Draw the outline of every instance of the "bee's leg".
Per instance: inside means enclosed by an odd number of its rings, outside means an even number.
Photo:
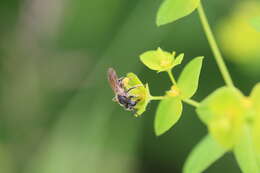
[[[140,115],[138,114],[137,113],[137,109],[133,109],[132,111],[134,115],[134,116],[138,117]]]
[[[138,97],[134,95],[130,95],[129,98],[129,99],[136,98]]]
[[[115,96],[114,98],[113,96],[112,101],[117,102],[117,100]]]
[[[136,101],[135,99],[135,103],[131,106],[135,106],[140,100],[141,102],[141,99],[137,99]],[[130,100],[132,98],[139,98],[136,96],[129,96]]]
[[[135,100],[136,104],[135,105],[140,101],[142,100],[140,98],[137,97],[139,96],[133,95],[129,95],[129,99],[136,98],[139,98],[137,99]]]
[[[138,87],[139,87],[143,86],[140,84],[135,86],[134,86],[130,88],[126,91],[127,93],[134,89]]]

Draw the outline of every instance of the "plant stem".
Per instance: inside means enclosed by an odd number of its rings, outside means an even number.
[[[191,99],[184,99],[183,101],[188,104],[193,105],[191,106],[198,107],[199,105],[199,103],[198,102]]]
[[[210,46],[214,55],[216,61],[226,85],[233,87],[234,85],[231,78],[229,73],[222,56],[218,47],[215,39],[211,29],[208,22],[207,18],[204,12],[202,4],[200,2],[200,5],[198,7],[198,11],[200,19],[201,22],[206,35]]]
[[[181,100],[184,102],[191,105],[191,106],[198,107],[199,106],[199,102],[195,101],[191,99],[183,99],[185,100]],[[168,97],[164,96],[151,96],[150,100],[162,100]]]
[[[177,83],[173,75],[171,70],[168,70],[167,72],[173,84],[176,85]]]
[[[149,99],[154,100],[162,100],[166,97],[162,96],[151,96],[151,98]]]

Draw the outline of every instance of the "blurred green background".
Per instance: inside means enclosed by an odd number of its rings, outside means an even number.
[[[170,82],[166,74],[162,73],[157,74],[142,65],[138,56],[144,51],[161,47],[165,50],[185,53],[184,64],[194,57],[202,55],[206,57],[204,63],[201,76],[199,89],[194,99],[200,101],[216,88],[225,85],[216,65],[199,21],[197,12],[174,23],[159,28],[155,26],[156,12],[162,0],[156,0],[52,0],[0,0],[0,133],[0,173],[7,173],[160,173],[165,172],[180,173],[185,159],[192,148],[208,131],[198,119],[192,107],[185,105],[182,118],[175,127],[161,137],[156,137],[153,130],[153,121],[157,102],[152,102],[142,117],[136,118],[129,112],[125,111],[119,106],[111,101],[113,94],[107,82],[106,72],[108,67],[114,67],[121,76],[128,72],[136,72],[142,81],[149,83],[152,95],[162,95],[170,86]],[[210,22],[216,34],[222,49],[235,84],[247,95],[255,83],[259,81],[260,75],[260,58],[259,45],[260,35],[252,29],[243,29],[242,24],[234,22],[236,16],[242,15],[240,6],[248,8],[243,11],[252,12],[251,8],[259,5],[259,1],[239,0],[228,1],[224,0],[204,1],[204,6]],[[216,173],[223,172],[236,173],[240,172],[232,154],[227,154],[205,172],[210,173]],[[248,15],[244,18],[240,16],[245,26]],[[250,39],[254,39],[252,45],[248,46]],[[180,68],[176,67],[176,74],[180,73]],[[257,3],[250,6],[245,3]],[[252,49],[256,44],[258,48]]]

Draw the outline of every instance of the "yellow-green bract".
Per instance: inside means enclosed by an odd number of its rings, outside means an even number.
[[[154,70],[159,72],[172,70],[171,69],[175,66],[181,64],[184,54],[182,54],[178,55],[175,59],[175,52],[171,53],[164,51],[160,48],[156,49],[158,50],[153,50],[147,51],[140,55],[140,59],[144,65],[148,67],[149,69]]]
[[[155,127],[155,132],[157,136],[158,136],[164,133],[170,129],[179,119],[181,115],[182,111],[182,104],[180,98],[176,97],[170,97],[161,101],[157,109],[156,114],[154,125]]]
[[[210,132],[214,139],[218,142],[224,147],[229,149],[233,147],[235,143],[239,140],[244,122],[247,110],[243,103],[244,96],[240,92],[240,91],[234,88],[228,87],[223,87],[218,89],[201,102],[199,106],[196,110],[200,118],[207,126]]]
[[[237,161],[243,173],[258,173],[260,172],[260,168],[258,165],[257,155],[254,149],[252,138],[251,126],[245,125],[241,134],[239,135],[241,136],[240,139],[234,148],[234,153]]]
[[[182,71],[177,83],[178,87],[180,90],[180,95],[182,99],[186,99],[192,97],[195,93],[197,91],[200,74],[201,69],[202,65],[203,57],[197,57],[193,59],[185,66],[185,67],[183,71]]]
[[[208,134],[208,135],[201,140],[195,147],[189,155],[186,161],[185,162],[183,170],[183,173],[201,173],[217,160],[221,157],[226,153],[226,150],[222,147]]]
[[[253,139],[255,148],[260,158],[260,83],[258,83],[254,88],[251,93],[250,95],[250,99],[252,100],[253,107],[255,114],[253,128]]]

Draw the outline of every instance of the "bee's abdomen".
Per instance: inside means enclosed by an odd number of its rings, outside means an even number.
[[[135,101],[131,100],[131,98],[126,96],[119,95],[117,96],[118,100],[119,104],[120,104],[125,107],[125,109],[129,110],[133,110],[134,106],[138,103]]]

